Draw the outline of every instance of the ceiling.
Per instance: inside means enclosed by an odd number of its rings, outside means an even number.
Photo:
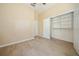
[[[28,3],[28,4],[31,8],[35,10],[39,13],[41,13],[47,10],[53,6],[57,4],[55,3],[46,3],[44,6],[42,3],[38,3],[34,6],[31,5],[31,3]]]

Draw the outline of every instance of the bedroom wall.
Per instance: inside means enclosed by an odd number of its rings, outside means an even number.
[[[33,29],[34,15],[34,11],[29,7],[25,4],[9,4],[5,3],[7,4],[0,4],[0,45],[3,45],[9,43],[16,42],[30,38],[34,37],[33,36]]]

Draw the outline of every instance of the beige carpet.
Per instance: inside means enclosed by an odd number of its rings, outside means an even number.
[[[17,44],[2,48],[0,48],[0,55],[5,56],[77,56],[77,54],[73,47],[72,43],[67,42],[55,39],[49,40],[44,38],[38,37],[37,37],[33,40],[28,41],[21,43]]]

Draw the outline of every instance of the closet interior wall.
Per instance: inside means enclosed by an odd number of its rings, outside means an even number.
[[[70,42],[73,42],[73,12],[69,12],[69,13],[64,14],[51,18],[50,23],[50,37],[53,38],[59,39]]]

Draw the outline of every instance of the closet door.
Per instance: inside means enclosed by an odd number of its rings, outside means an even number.
[[[52,21],[52,37],[55,38],[59,39],[70,42],[73,42],[72,36],[73,32],[72,24],[72,20],[73,16],[72,18],[73,13],[71,11],[70,13],[64,14],[53,18]]]
[[[78,53],[79,55],[79,9],[76,9],[74,12],[74,46],[76,50]]]

